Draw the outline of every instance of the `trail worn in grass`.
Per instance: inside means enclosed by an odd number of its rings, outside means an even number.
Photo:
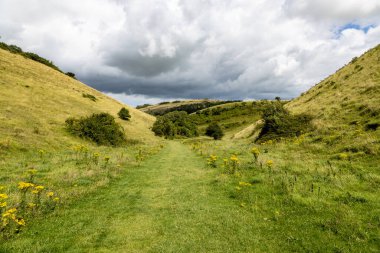
[[[0,251],[5,252],[237,252],[246,251],[253,252],[257,250],[265,252],[265,243],[258,245],[259,231],[252,237],[254,222],[248,219],[252,216],[241,215],[242,209],[224,192],[214,183],[215,172],[205,166],[205,162],[180,143],[176,142],[170,142],[161,152],[145,162],[140,167],[128,169],[122,179],[115,181],[112,185],[84,198],[79,202],[54,213],[54,215],[30,225],[27,229],[16,238],[9,241],[0,246]]]

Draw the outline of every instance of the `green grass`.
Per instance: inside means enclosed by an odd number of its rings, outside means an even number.
[[[144,161],[141,165],[126,168],[121,177],[95,192],[85,195],[80,199],[48,216],[33,222],[23,233],[1,245],[0,250],[8,252],[113,252],[377,252],[380,248],[379,233],[380,209],[377,190],[380,183],[380,177],[377,170],[378,159],[363,159],[349,161],[331,160],[329,154],[312,145],[306,144],[295,145],[275,144],[260,146],[262,152],[259,158],[264,167],[250,163],[251,157],[248,152],[251,145],[242,141],[237,143],[208,141],[197,142],[195,151],[179,142],[170,141],[161,152]],[[224,157],[228,158],[234,152],[241,161],[239,173],[235,175],[228,174],[220,161]],[[217,168],[207,167],[206,157],[212,153],[218,156]],[[269,158],[274,161],[273,169],[269,170],[264,164]],[[238,182],[249,182],[253,186],[240,186]],[[332,172],[326,162],[327,158],[332,162]],[[298,177],[295,185],[291,187],[294,177]],[[193,151],[202,152],[201,157]]]
[[[246,211],[238,206],[233,199],[224,193],[224,188],[215,181],[216,172],[205,167],[203,159],[199,158],[186,147],[177,142],[170,142],[162,152],[143,163],[142,167],[129,167],[122,178],[114,182],[110,186],[84,197],[70,206],[34,223],[24,232],[14,239],[4,243],[0,247],[1,251],[20,252],[167,252],[231,252],[248,251],[255,248],[264,250],[276,245],[259,244],[262,237],[261,233],[256,229],[255,217],[246,215]]]
[[[248,152],[255,145],[247,141],[232,142],[228,141],[188,141],[192,148],[202,156],[205,162],[209,155],[216,155],[218,159],[218,171],[227,174],[227,170],[224,166],[223,159],[229,159],[234,154],[240,158],[240,169],[236,175],[229,175],[224,187],[231,190],[227,195],[236,199],[237,204],[243,205],[257,220],[258,229],[266,239],[272,240],[271,244],[277,245],[284,252],[377,252],[380,248],[379,234],[380,230],[380,209],[378,188],[380,184],[380,175],[378,170],[379,158],[375,156],[352,156],[348,159],[341,160],[334,154],[334,150],[328,149],[322,144],[309,142],[306,138],[301,137],[296,139],[257,146],[261,151],[257,165],[253,160],[253,155]],[[241,187],[237,189],[240,181],[252,183],[252,187]],[[269,168],[266,164],[269,160],[273,161],[273,167]],[[275,248],[269,248],[269,252],[276,252],[281,250]],[[225,176],[219,176],[218,180],[226,181]]]

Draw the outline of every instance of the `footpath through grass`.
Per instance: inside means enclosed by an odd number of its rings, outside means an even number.
[[[215,181],[215,171],[205,167],[205,162],[187,147],[178,142],[168,142],[167,146],[160,152],[145,162],[139,167],[128,169],[123,178],[91,195],[85,197],[71,206],[57,212],[43,220],[37,221],[18,236],[0,246],[0,252],[237,252],[276,251],[275,245],[263,242],[259,231],[252,219],[253,215],[244,215],[245,210],[238,206]]]

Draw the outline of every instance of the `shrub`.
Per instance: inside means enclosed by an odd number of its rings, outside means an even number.
[[[211,123],[206,129],[205,135],[206,133],[206,135],[214,138],[214,140],[220,140],[223,136],[224,134],[220,126],[216,123]]]
[[[87,98],[95,102],[96,102],[97,98],[94,96],[90,94],[84,93],[81,95],[85,98]]]
[[[118,113],[119,118],[123,120],[130,120],[131,116],[128,109],[127,109],[123,107],[123,109],[122,107]]]
[[[152,131],[158,136],[163,136],[167,138],[172,138],[178,136],[192,137],[198,135],[197,127],[193,121],[186,112],[182,111],[176,112],[171,112],[166,114],[162,116],[159,116],[153,126]]]
[[[66,127],[69,132],[81,138],[86,139],[93,141],[99,145],[115,146],[119,146],[126,143],[126,139],[123,128],[118,124],[115,121],[114,117],[107,113],[99,113],[86,117],[82,117],[78,119],[74,118],[70,118],[66,120]]]
[[[273,103],[263,110],[263,114],[264,124],[262,129],[256,141],[260,142],[264,142],[268,140],[278,140],[282,138],[289,137],[295,137],[312,130],[311,121],[312,120],[311,116],[304,114],[292,115],[285,109],[281,103]]]
[[[74,79],[76,79],[75,74],[75,73],[70,72],[66,72],[65,74],[70,77]]]

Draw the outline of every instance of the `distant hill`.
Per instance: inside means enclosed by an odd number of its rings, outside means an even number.
[[[207,108],[218,105],[236,102],[236,101],[211,100],[208,99],[201,99],[197,100],[186,100],[182,101],[164,102],[160,103],[156,105],[147,105],[149,104],[144,105],[135,107],[146,113],[157,116],[159,115],[163,115],[170,112],[175,111],[185,111],[190,114],[201,110]]]
[[[191,114],[191,116],[196,122],[201,133],[203,133],[208,125],[212,122],[217,122],[221,127],[226,134],[225,138],[234,138],[236,133],[240,132],[250,126],[255,124],[255,122],[261,119],[261,115],[264,108],[275,101],[271,101],[263,100],[261,101],[254,101],[234,102],[226,104],[221,105],[213,106],[209,108],[198,111],[195,113]],[[251,136],[253,129],[251,131],[247,130],[249,133],[243,135],[242,134],[240,138]],[[286,103],[286,101],[282,101],[282,103]]]
[[[130,121],[116,120],[123,125],[128,139],[148,140],[155,137],[150,129],[156,118],[121,103],[82,83],[52,68],[18,54],[13,53],[0,49],[0,149],[8,145],[23,148],[40,146],[52,148],[70,144],[79,140],[67,133],[64,128],[65,120],[69,117],[87,116],[93,113],[108,112],[117,118],[117,112],[123,107],[128,108],[132,117]]]

